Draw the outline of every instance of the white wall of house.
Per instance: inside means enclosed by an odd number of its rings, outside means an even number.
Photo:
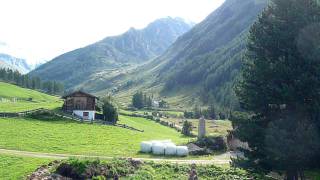
[[[95,111],[83,110],[74,110],[73,113],[77,116],[79,116],[83,118],[83,119],[90,120],[94,120],[95,118]],[[88,116],[84,117],[84,113],[85,115],[87,112]]]

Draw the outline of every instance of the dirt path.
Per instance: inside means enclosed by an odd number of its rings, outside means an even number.
[[[0,149],[0,154],[11,155],[23,156],[39,158],[58,159],[67,159],[71,157],[80,158],[96,158],[108,160],[108,159],[112,159],[114,157],[104,156],[98,156],[82,155],[62,154],[45,153],[33,152],[14,150]],[[162,162],[166,162],[182,164],[210,164],[221,165],[225,165],[229,164],[230,160],[230,156],[231,157],[237,154],[235,154],[231,152],[228,152],[221,155],[215,156],[214,156],[212,160],[192,160],[176,159],[172,159],[142,158],[133,158],[131,159],[146,161]]]

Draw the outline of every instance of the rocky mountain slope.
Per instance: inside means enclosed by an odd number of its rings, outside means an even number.
[[[257,17],[267,5],[267,0],[226,0],[224,4],[210,15],[202,22],[197,25],[178,39],[165,53],[153,61],[136,70],[134,73],[127,75],[127,83],[135,79],[131,88],[120,86],[120,92],[117,94],[125,94],[126,91],[142,90],[146,90],[154,93],[158,92],[161,96],[177,100],[178,97],[184,105],[189,100],[189,104],[202,103],[214,103],[222,107],[233,108],[237,106],[237,100],[233,91],[233,85],[235,80],[238,76],[242,56],[245,50],[246,38],[249,28],[253,24]]]
[[[149,24],[146,28],[139,30],[133,28],[121,35],[112,37],[108,37],[94,44],[69,52],[57,57],[45,64],[39,67],[30,73],[30,75],[38,76],[45,80],[56,80],[64,83],[65,87],[73,89],[82,88],[89,88],[89,90],[99,89],[103,89],[105,83],[102,84],[98,83],[107,81],[111,78],[139,65],[160,55],[181,35],[190,29],[193,26],[181,19],[168,17],[168,18],[159,19]]]

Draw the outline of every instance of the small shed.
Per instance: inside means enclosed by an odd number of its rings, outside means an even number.
[[[95,118],[95,109],[96,101],[97,97],[93,95],[86,93],[82,91],[76,91],[72,93],[64,96],[62,98],[65,100],[62,108],[64,112],[70,113],[83,119],[90,120],[94,120]]]

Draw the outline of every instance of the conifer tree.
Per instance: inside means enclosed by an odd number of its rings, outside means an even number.
[[[235,160],[234,163],[248,168],[268,171],[275,170],[285,171],[287,179],[293,179],[303,175],[303,170],[318,165],[313,161],[319,157],[319,146],[320,108],[320,61],[319,57],[320,33],[320,3],[315,0],[271,0],[270,4],[259,17],[256,23],[251,27],[247,47],[247,51],[242,71],[242,80],[235,89],[240,101],[241,107],[249,113],[248,118],[233,118],[233,124],[236,128],[236,134],[243,142],[248,142],[250,149],[242,149],[248,159]],[[312,151],[310,154],[302,152]],[[313,141],[307,140],[312,137]]]

